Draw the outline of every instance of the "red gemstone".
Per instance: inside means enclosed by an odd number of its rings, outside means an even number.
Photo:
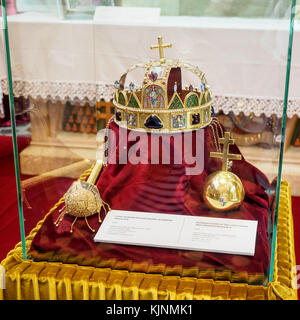
[[[149,79],[154,82],[154,80],[155,82],[158,76],[157,73],[155,73],[151,72],[149,75]]]

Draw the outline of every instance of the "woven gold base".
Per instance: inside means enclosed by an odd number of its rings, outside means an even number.
[[[22,248],[19,242],[1,263],[5,270],[5,277],[6,289],[0,289],[0,299],[13,300],[20,300],[31,299],[38,300],[42,299],[49,300],[92,300],[96,299],[107,300],[156,300],[177,300],[187,299],[212,300],[274,300],[278,299],[297,300],[297,293],[293,225],[293,218],[291,208],[290,185],[284,180],[281,186],[281,191],[278,222],[273,281],[266,286],[252,285],[244,283],[233,283],[226,281],[207,279],[200,279],[193,277],[167,276],[159,274],[136,273],[123,270],[112,270],[108,268],[98,268],[53,262],[37,262],[22,259]],[[26,246],[29,250],[31,242],[42,223],[41,220],[26,239]]]

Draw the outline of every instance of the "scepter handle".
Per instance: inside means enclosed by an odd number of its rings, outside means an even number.
[[[94,167],[93,168],[89,177],[87,181],[89,183],[94,185],[97,179],[102,168],[102,164],[103,164],[102,160],[97,160]]]

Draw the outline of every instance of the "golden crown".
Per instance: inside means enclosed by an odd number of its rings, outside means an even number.
[[[188,130],[192,130],[198,128],[202,128],[210,124],[213,115],[212,98],[211,93],[203,72],[199,68],[188,63],[177,60],[168,60],[164,58],[163,49],[171,47],[171,44],[163,44],[161,37],[158,37],[158,45],[149,47],[152,49],[159,49],[160,60],[151,60],[145,63],[134,65],[130,68],[121,76],[120,80],[115,82],[115,92],[114,96],[115,114],[115,122],[121,126],[135,130],[143,130],[160,133]],[[136,86],[132,81],[127,88],[125,84],[128,73],[140,68],[146,69],[141,87]],[[191,85],[182,88],[182,77],[181,72],[182,68],[196,74],[199,80],[198,87]]]

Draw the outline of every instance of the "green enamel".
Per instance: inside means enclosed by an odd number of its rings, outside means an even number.
[[[183,105],[181,101],[177,95],[176,94],[169,108],[170,109],[182,109],[183,107]]]
[[[194,107],[198,106],[199,102],[198,97],[196,94],[192,94],[194,95],[191,95],[187,98],[186,107]]]
[[[123,93],[121,92],[120,91],[118,99],[118,103],[125,106],[125,98]]]
[[[132,94],[129,101],[128,106],[128,107],[139,108],[139,105],[136,99],[133,94]]]
[[[207,95],[207,102],[209,102],[211,100],[211,96],[209,91]]]
[[[201,101],[201,105],[205,105],[206,104],[205,95],[203,95]]]

